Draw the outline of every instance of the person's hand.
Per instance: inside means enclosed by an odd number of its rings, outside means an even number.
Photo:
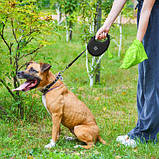
[[[96,39],[100,40],[105,39],[109,31],[110,27],[105,24],[97,31],[96,35]]]

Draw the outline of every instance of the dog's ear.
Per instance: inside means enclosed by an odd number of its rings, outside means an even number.
[[[40,63],[40,68],[42,73],[49,70],[51,67],[51,65],[46,63]]]

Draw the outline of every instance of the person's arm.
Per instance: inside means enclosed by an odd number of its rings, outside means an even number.
[[[155,2],[155,0],[144,0],[140,16],[138,29],[137,34],[137,39],[141,42],[143,39],[146,32],[148,26],[149,20],[151,13],[152,8]]]
[[[107,34],[109,31],[111,26],[116,19],[119,14],[124,6],[124,5],[126,2],[126,0],[114,0],[112,8],[106,20],[105,21],[103,26],[97,31],[96,35],[96,39],[102,40],[100,39],[105,39]]]

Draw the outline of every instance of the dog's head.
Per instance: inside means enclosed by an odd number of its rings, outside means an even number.
[[[20,79],[26,79],[26,82],[21,85],[17,88],[12,91],[28,91],[35,88],[43,87],[48,83],[48,79],[49,71],[51,67],[51,65],[45,63],[41,63],[39,64],[35,62],[29,62],[25,71],[21,71],[17,73],[17,77]]]

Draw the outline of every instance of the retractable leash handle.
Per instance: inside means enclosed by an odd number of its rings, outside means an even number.
[[[110,42],[110,37],[107,33],[107,39],[106,37],[105,41],[100,41],[95,39],[95,36],[92,37],[88,43],[87,47],[88,51],[92,56],[96,56],[96,57],[101,55],[108,49]]]

